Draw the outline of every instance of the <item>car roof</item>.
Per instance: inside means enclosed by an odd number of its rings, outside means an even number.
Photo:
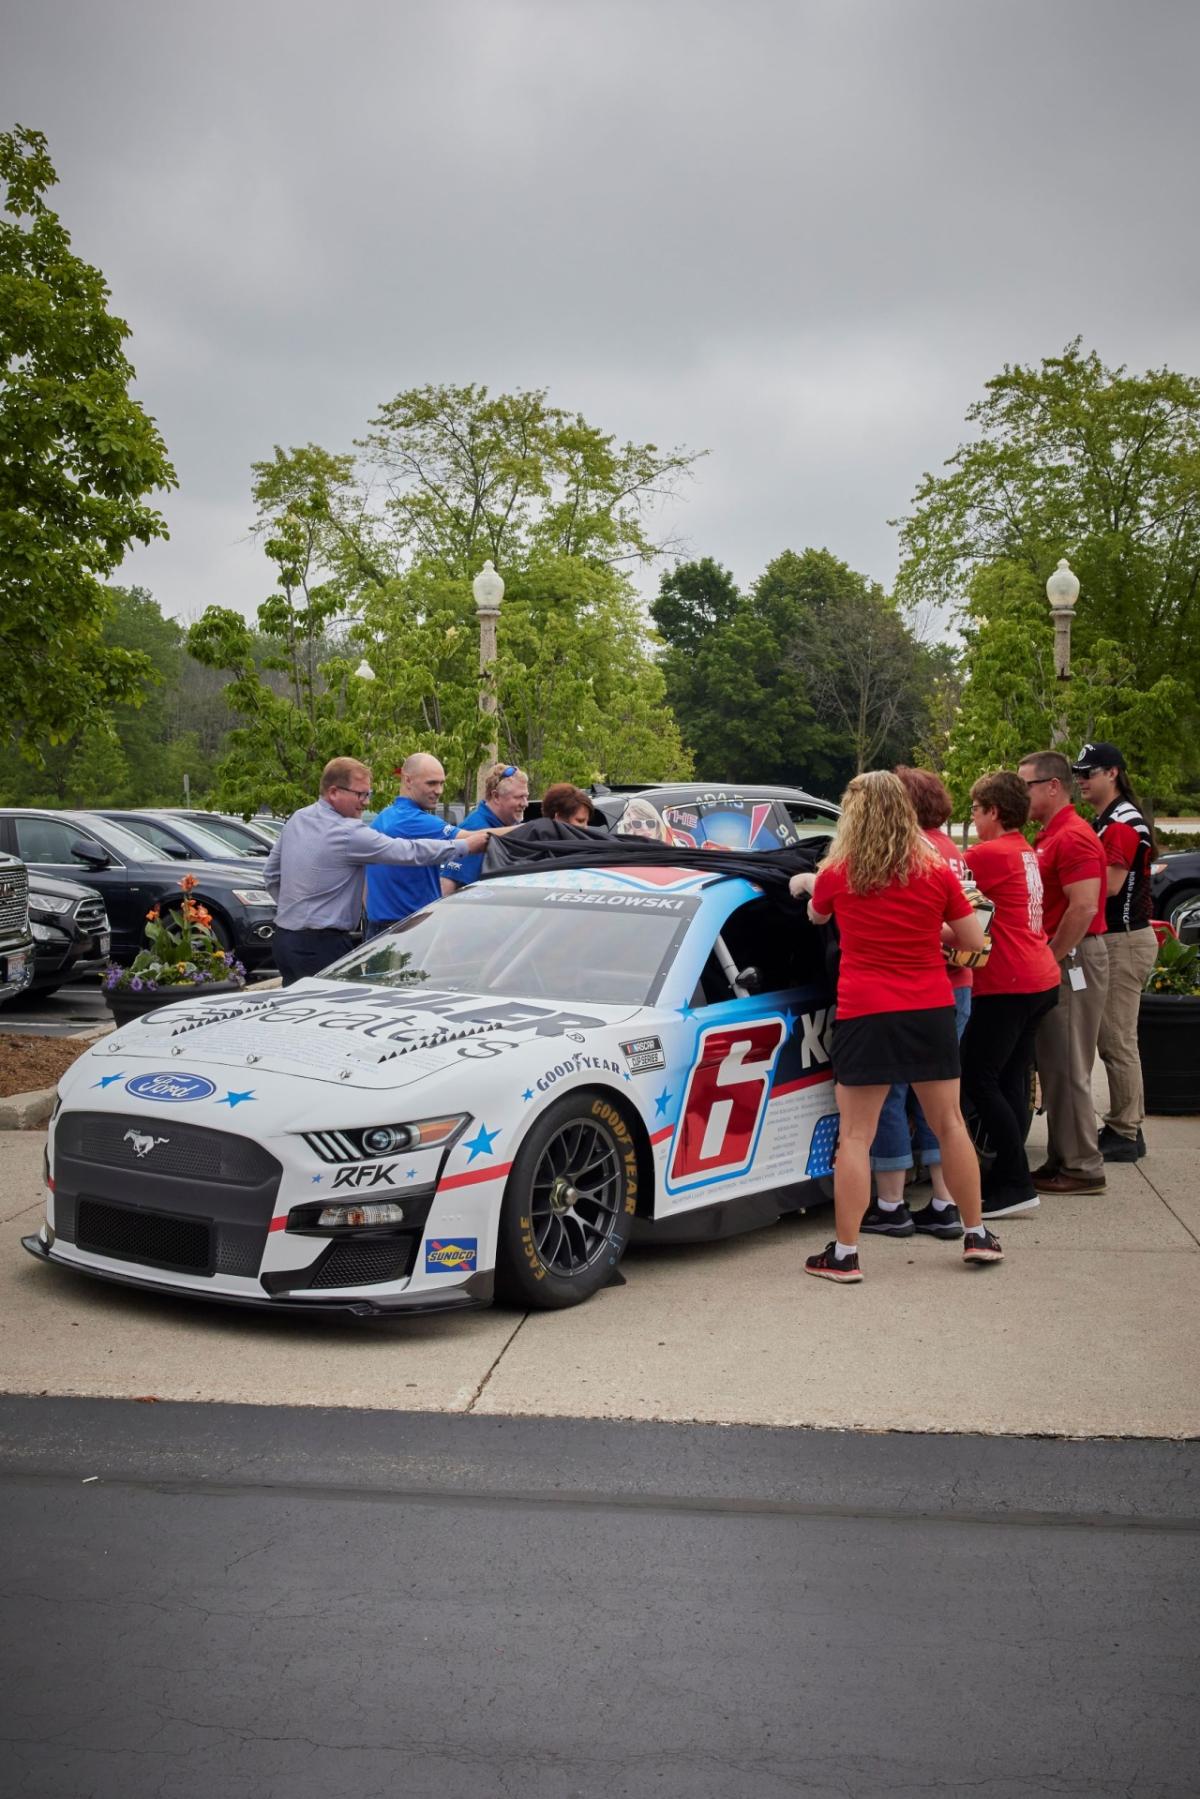
[[[591,795],[597,804],[607,800],[622,800],[635,796],[657,796],[682,799],[719,801],[737,797],[755,796],[762,799],[799,800],[836,809],[836,802],[813,794],[799,787],[783,786],[748,781],[717,783],[666,783],[654,785],[605,788],[598,786],[591,790]]]
[[[632,890],[648,894],[694,894],[737,885],[744,889],[744,899],[761,897],[761,889],[739,873],[668,865],[639,863],[599,868],[558,868],[549,863],[546,867],[520,873],[488,878],[470,892],[485,893],[515,886],[526,891],[538,888],[550,889],[567,887],[574,891],[596,892]]]

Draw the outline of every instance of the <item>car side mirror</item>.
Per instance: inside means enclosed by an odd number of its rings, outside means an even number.
[[[165,852],[168,858],[175,860],[185,860],[189,859],[190,852],[186,847],[178,845],[167,845]]]
[[[83,862],[90,867],[99,868],[110,866],[112,858],[100,845],[91,840],[77,839],[70,845],[70,852],[73,858]]]

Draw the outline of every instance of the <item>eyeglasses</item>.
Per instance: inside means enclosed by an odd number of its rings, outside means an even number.
[[[1024,782],[1027,789],[1039,784],[1047,784],[1058,779],[1058,777],[1038,777]]]
[[[373,790],[369,788],[365,790],[363,790],[343,785],[340,790],[350,793],[359,798],[365,802],[370,800]]]

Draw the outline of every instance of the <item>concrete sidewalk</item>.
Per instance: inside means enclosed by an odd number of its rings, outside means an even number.
[[[844,1290],[804,1278],[802,1259],[832,1233],[828,1210],[723,1245],[630,1253],[623,1264],[627,1282],[566,1313],[523,1315],[500,1311],[382,1325],[241,1313],[127,1291],[35,1264],[19,1247],[41,1214],[41,1132],[0,1136],[0,1390],[15,1392],[503,1414],[572,1416],[915,1431],[1150,1437],[1200,1437],[1200,1119],[1154,1119],[1146,1127],[1152,1153],[1136,1166],[1113,1166],[1104,1198],[1044,1201],[1040,1212],[999,1226],[1008,1258],[1000,1269],[964,1270],[958,1245],[866,1239],[863,1286]],[[1038,1120],[1030,1142],[1035,1158],[1045,1138]]]

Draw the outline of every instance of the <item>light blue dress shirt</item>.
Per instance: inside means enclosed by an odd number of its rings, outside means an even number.
[[[321,800],[291,815],[268,855],[261,882],[276,898],[276,925],[286,930],[327,929],[348,931],[356,929],[363,913],[364,866],[373,863],[416,865],[442,864],[456,855],[456,840],[390,838],[358,820],[342,817],[326,800]]]

